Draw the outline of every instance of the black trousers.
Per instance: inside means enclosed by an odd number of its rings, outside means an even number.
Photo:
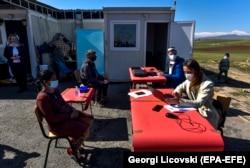
[[[101,84],[99,85],[94,87],[95,89],[95,94],[96,98],[95,96],[95,101],[100,102],[101,100],[101,98],[103,98],[107,96],[108,84]]]
[[[16,80],[17,84],[18,85],[20,90],[26,90],[27,88],[27,79],[26,75],[25,66],[24,66],[20,63],[14,63],[12,64],[11,65],[11,69],[14,76]]]
[[[223,73],[224,73],[225,77],[225,81],[229,80],[228,79],[228,71],[224,70],[225,71],[221,70],[218,75],[218,80],[220,80]]]

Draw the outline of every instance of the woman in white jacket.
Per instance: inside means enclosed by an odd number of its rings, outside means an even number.
[[[219,116],[219,115],[213,105],[213,100],[214,88],[213,90],[214,85],[212,81],[203,73],[198,62],[197,61],[193,59],[189,59],[184,62],[183,67],[186,79],[184,82],[177,86],[173,93],[175,97],[179,98],[179,105],[185,105],[192,106],[196,108],[197,108],[201,115],[207,119],[214,127],[216,129],[218,128]],[[184,94],[188,97],[182,97],[184,92]]]

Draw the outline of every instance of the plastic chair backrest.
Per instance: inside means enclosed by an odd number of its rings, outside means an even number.
[[[35,108],[35,112],[37,119],[37,120],[39,124],[39,126],[43,135],[45,138],[49,138],[49,136],[47,135],[43,126],[43,122],[44,118],[42,113],[38,107]]]
[[[220,118],[219,119],[218,128],[222,133],[223,136],[223,131],[222,129],[224,126],[226,120],[227,112],[229,109],[230,104],[231,100],[231,97],[228,97],[217,92],[214,92],[213,101],[213,105],[216,109],[218,113]]]

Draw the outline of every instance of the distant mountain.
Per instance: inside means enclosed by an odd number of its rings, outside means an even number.
[[[229,39],[250,39],[250,35],[242,35],[232,34],[228,34],[226,35],[211,36],[203,37],[195,37],[195,40],[214,40]]]

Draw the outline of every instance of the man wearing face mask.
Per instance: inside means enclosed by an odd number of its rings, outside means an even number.
[[[168,57],[166,63],[166,67],[165,72],[159,72],[159,75],[163,75],[166,76],[167,80],[166,87],[170,88],[174,88],[185,80],[185,78],[182,66],[184,61],[185,61],[184,59],[178,56],[177,55],[177,51],[175,47],[169,47],[167,51]]]
[[[83,63],[81,67],[80,72],[81,79],[83,84],[88,86],[91,87],[95,88],[95,105],[101,107],[102,107],[107,100],[107,94],[108,84],[108,80],[104,78],[101,74],[99,74],[94,63],[97,57],[96,56],[96,52],[93,50],[87,50],[86,55],[87,59]]]
[[[196,60],[192,59],[189,59],[184,62],[183,66],[183,70],[185,74],[186,80],[182,83],[176,87],[177,88],[173,91],[173,95],[178,99],[174,99],[175,101],[176,102],[171,102],[169,103],[177,104],[185,106],[191,106],[197,108],[201,115],[209,121],[214,127],[216,129],[218,128],[219,118],[219,116],[216,110],[213,105],[214,83],[203,73],[199,64]],[[187,97],[185,98],[181,97],[184,93]]]

